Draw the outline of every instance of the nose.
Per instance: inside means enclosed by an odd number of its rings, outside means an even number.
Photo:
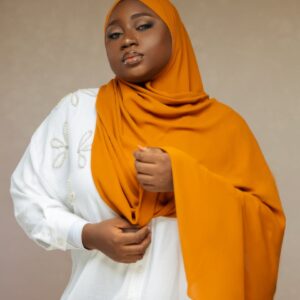
[[[134,45],[138,45],[138,42],[135,36],[131,33],[126,33],[128,34],[124,34],[123,42],[122,43],[121,48],[122,50],[132,46]]]

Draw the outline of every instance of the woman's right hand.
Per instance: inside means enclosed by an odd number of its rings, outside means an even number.
[[[139,228],[137,228],[126,220],[120,217],[116,217],[111,219],[97,223],[88,223],[83,227],[82,236],[82,241],[85,248],[89,250],[97,249],[115,261],[123,263],[133,263],[143,258],[145,252],[151,241],[151,234],[150,229],[146,226]]]

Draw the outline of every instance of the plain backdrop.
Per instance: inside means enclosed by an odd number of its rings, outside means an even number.
[[[106,58],[102,30],[104,17],[112,1],[106,0],[25,0],[0,0],[0,123],[1,142],[0,149],[1,203],[0,212],[0,299],[49,300],[58,299],[67,283],[71,266],[68,252],[43,250],[27,237],[14,219],[12,202],[9,193],[10,177],[26,147],[33,132],[59,100],[65,95],[80,88],[98,87],[113,77]],[[300,200],[298,196],[300,163],[299,155],[300,135],[300,65],[299,61],[300,45],[300,0],[177,0],[173,2],[178,9],[189,33],[196,53],[205,88],[210,95],[233,107],[245,118],[258,140],[277,182],[287,218],[287,225],[282,252],[276,300],[298,300],[300,293]]]

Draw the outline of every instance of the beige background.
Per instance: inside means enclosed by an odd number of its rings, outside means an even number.
[[[79,88],[96,87],[110,79],[112,74],[107,63],[103,44],[102,27],[104,15],[111,1],[95,0],[82,1],[76,0],[0,0],[0,36],[1,40],[0,57],[0,102],[1,114],[0,123],[1,140],[0,153],[1,164],[0,253],[0,299],[45,300],[58,299],[66,285],[70,271],[69,254],[58,251],[46,252],[27,238],[14,219],[11,200],[8,192],[10,176],[26,146],[32,133],[58,101],[66,94]],[[300,218],[300,200],[297,196],[300,165],[299,153],[300,137],[300,82],[300,66],[299,62],[300,44],[300,0],[188,0],[175,0],[176,4],[187,27],[194,45],[206,89],[209,94],[230,105],[242,114],[254,132],[277,180],[287,218],[287,226],[282,255],[276,300],[297,300],[300,294],[300,240],[299,236]]]

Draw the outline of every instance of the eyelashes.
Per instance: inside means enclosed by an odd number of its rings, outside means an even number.
[[[151,28],[152,26],[153,28],[153,23],[147,23],[145,24],[140,25],[135,29],[138,31],[145,31]],[[122,33],[123,32],[115,32],[108,34],[107,37],[112,40],[115,40],[119,38]]]
[[[139,29],[141,31],[147,30],[148,29],[152,27],[153,25],[153,23],[146,23],[148,24],[143,24],[137,27],[137,29]],[[141,29],[138,28],[143,28]]]
[[[108,34],[107,36],[108,38],[113,40],[117,39],[120,35],[121,33],[116,32],[114,33]]]

